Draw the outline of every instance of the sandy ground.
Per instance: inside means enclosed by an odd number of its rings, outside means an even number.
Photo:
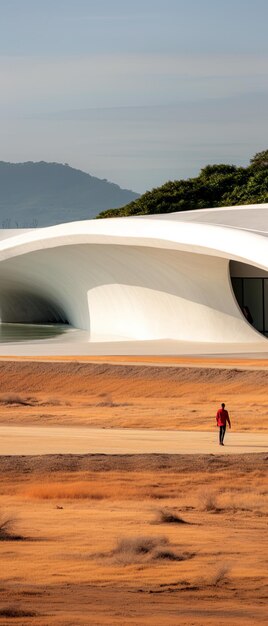
[[[235,454],[218,454],[219,447],[212,454],[145,454],[0,456],[0,625],[29,626],[228,626],[265,625],[267,616],[267,453]],[[173,430],[203,431],[203,437],[216,437],[215,413],[221,401],[225,401],[231,415],[233,429],[225,443],[231,444],[231,437],[261,437],[267,434],[267,361],[206,359],[129,358],[116,359],[36,360],[0,360],[0,423],[5,427],[80,427],[124,429],[144,429],[143,437],[153,438],[156,428],[173,440]],[[190,439],[198,433],[189,432]]]
[[[169,362],[164,358],[158,358],[155,365],[147,359],[136,362],[128,357],[127,364],[114,357],[112,361],[83,362],[68,360],[62,361],[0,361],[0,424],[67,425],[80,425],[105,428],[140,428],[215,431],[215,413],[221,402],[225,402],[230,414],[234,431],[267,431],[268,426],[267,415],[268,408],[267,387],[268,379],[267,362],[247,361],[196,360],[192,361],[174,359]]]
[[[187,457],[175,455],[83,456],[0,457],[1,555],[0,624],[15,624],[39,626],[110,625],[219,626],[265,624],[267,615],[267,483],[265,484],[267,455],[251,455],[230,457],[204,456]]]
[[[219,434],[216,426],[215,433],[203,432],[142,429],[105,429],[89,427],[25,426],[0,426],[0,455],[27,455],[58,454],[106,454],[110,455],[127,454],[153,454],[157,453],[172,454],[220,454],[238,454],[268,452],[268,433],[235,433],[229,430],[225,435],[224,446],[219,446],[218,438]]]

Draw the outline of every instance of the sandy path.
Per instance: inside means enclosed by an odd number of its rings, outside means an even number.
[[[264,452],[268,452],[268,435],[260,433],[227,432],[225,446],[220,448],[217,441],[218,433],[206,432],[150,430],[142,429],[109,429],[77,427],[55,427],[17,426],[0,426],[0,455],[14,455],[65,454],[145,454],[153,453],[176,454],[234,454]]]

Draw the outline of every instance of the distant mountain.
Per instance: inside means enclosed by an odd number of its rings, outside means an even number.
[[[54,224],[93,218],[101,211],[113,208],[118,208],[138,198],[139,194],[129,190],[123,189],[105,179],[100,179],[82,171],[71,167],[67,164],[39,162],[12,163],[0,161],[0,228],[24,228],[48,226]]]

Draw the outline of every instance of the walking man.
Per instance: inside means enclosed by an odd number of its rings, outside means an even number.
[[[223,403],[222,402],[220,410],[219,408],[216,415],[216,421],[219,428],[219,445],[224,445],[224,442],[223,444],[226,428],[226,423],[227,421],[230,429],[231,427],[231,423],[229,417],[228,411],[225,408],[225,404]]]

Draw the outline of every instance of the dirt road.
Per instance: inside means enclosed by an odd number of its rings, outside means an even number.
[[[218,446],[218,434],[215,427],[215,432],[202,432],[143,429],[112,429],[77,427],[63,427],[53,426],[49,427],[27,426],[10,426],[2,425],[0,429],[0,455],[75,454],[145,454],[153,453],[176,454],[232,454],[268,452],[268,434],[256,433],[227,432],[224,447]]]

